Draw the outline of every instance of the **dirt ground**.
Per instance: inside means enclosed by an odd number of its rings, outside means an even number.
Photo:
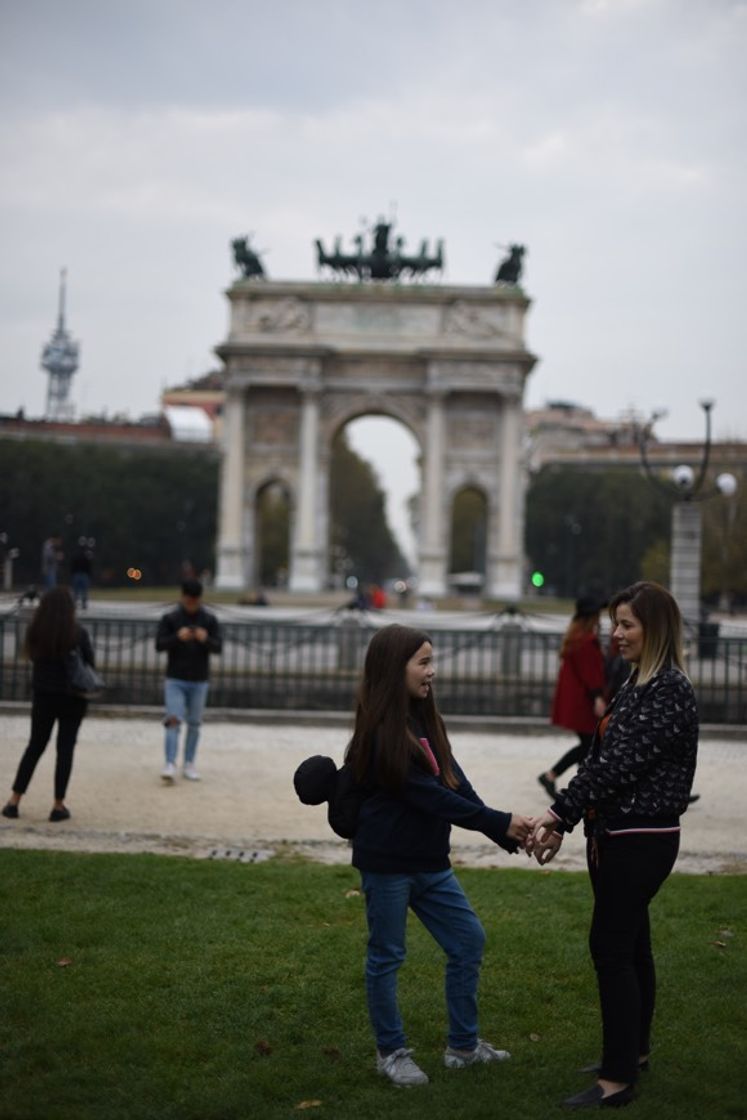
[[[0,818],[0,847],[106,852],[146,852],[249,862],[267,858],[280,850],[290,850],[322,862],[350,862],[348,843],[336,838],[327,825],[324,808],[301,806],[293,791],[292,776],[297,764],[310,754],[329,754],[340,763],[347,735],[343,727],[209,721],[204,724],[198,760],[202,780],[165,786],[160,779],[163,733],[158,719],[106,719],[94,713],[83,721],[67,801],[73,815],[70,821],[51,825],[47,819],[52,802],[53,744],[48,747],[21,806],[21,817],[15,822]],[[684,817],[679,870],[686,872],[747,872],[747,841],[742,823],[747,783],[747,745],[735,739],[705,738],[701,743],[695,789],[701,796]],[[531,814],[546,808],[547,799],[535,778],[572,744],[571,736],[462,732],[451,735],[455,753],[483,800],[497,808]],[[488,867],[538,867],[521,855],[510,857],[480,835],[455,828],[451,836],[455,864]],[[0,798],[9,790],[29,732],[28,713],[0,716]],[[583,839],[578,829],[566,841],[552,868],[576,869],[583,867]]]

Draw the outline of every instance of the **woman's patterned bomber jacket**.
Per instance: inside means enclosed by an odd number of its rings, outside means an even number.
[[[686,810],[695,770],[698,738],[698,714],[693,688],[685,674],[674,668],[665,668],[640,687],[635,686],[635,672],[625,683],[608,708],[609,718],[603,737],[596,731],[589,754],[568,786],[558,796],[550,810],[560,821],[559,831],[569,831],[586,814],[588,833],[671,828],[677,826],[679,816]]]

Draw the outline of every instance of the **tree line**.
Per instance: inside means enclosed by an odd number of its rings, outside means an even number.
[[[638,469],[627,467],[600,469],[548,465],[532,477],[527,493],[525,546],[530,571],[541,572],[546,590],[571,599],[584,590],[597,590],[606,594],[641,578],[652,579],[667,585],[669,576],[672,496],[652,485]],[[703,519],[702,594],[707,603],[724,605],[747,601],[747,496],[744,470],[734,497],[713,496],[701,504]],[[715,489],[712,479],[707,479],[704,492]]]
[[[214,571],[219,461],[217,449],[182,445],[156,449],[104,444],[0,440],[0,538],[19,552],[13,568],[16,587],[38,582],[42,541],[59,534],[68,557],[81,537],[95,540],[95,584],[115,587],[128,583],[127,568],[140,569],[144,584],[164,586],[177,583],[187,562],[196,572]],[[527,574],[541,572],[545,591],[569,598],[593,588],[605,593],[642,577],[668,582],[671,499],[632,468],[589,469],[548,465],[531,478],[527,493],[525,544]],[[386,516],[386,500],[374,468],[351,449],[343,432],[333,443],[330,472],[330,577],[342,582],[348,574],[375,584],[410,573]],[[736,496],[704,501],[702,588],[707,601],[747,602],[747,495],[743,471]],[[260,496],[257,512],[258,539],[261,543],[261,582],[270,587],[288,574],[291,512],[288,494],[276,486]],[[484,499],[468,490],[454,502],[449,566],[455,571],[476,570],[484,563],[485,544],[479,521],[486,515]]]
[[[0,440],[0,536],[6,548],[18,551],[13,570],[16,587],[39,582],[42,543],[51,536],[60,536],[64,555],[69,559],[81,537],[94,542],[94,585],[118,587],[129,583],[128,570],[140,571],[143,585],[162,586],[177,584],[185,569],[214,572],[220,456],[215,448],[175,445],[163,449],[106,444]],[[381,582],[388,577],[405,575],[409,572],[387,520],[385,498],[373,468],[350,448],[343,434],[334,443],[331,460],[331,553],[341,570],[367,582]],[[271,490],[257,509],[258,538],[263,541],[260,578],[271,587],[289,566],[290,504]]]

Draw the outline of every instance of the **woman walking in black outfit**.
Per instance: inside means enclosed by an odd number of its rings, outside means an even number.
[[[9,800],[2,810],[3,817],[14,819],[19,816],[18,805],[30,782],[37,764],[47,745],[56,721],[58,725],[56,745],[57,754],[54,781],[54,801],[49,820],[55,822],[66,820],[71,815],[64,802],[72,767],[73,755],[79,728],[87,708],[87,700],[70,693],[67,664],[68,654],[78,645],[85,662],[94,665],[94,655],[88,632],[76,622],[73,599],[67,587],[54,587],[45,593],[28,627],[25,644],[26,653],[33,663],[31,729],[30,739],[19,765]]]
[[[561,844],[562,836],[584,817],[589,873],[595,899],[589,942],[598,981],[603,1039],[601,1064],[590,1068],[599,1075],[596,1084],[563,1102],[566,1108],[617,1107],[630,1103],[639,1070],[648,1065],[655,996],[655,970],[651,947],[648,906],[674,866],[679,847],[680,817],[687,809],[696,763],[698,721],[694,692],[683,668],[681,614],[670,593],[655,583],[639,582],[616,594],[610,602],[610,613],[621,654],[632,667],[631,675],[612,700],[596,731],[589,756],[569,784],[534,827],[534,850],[539,863],[549,862]]]

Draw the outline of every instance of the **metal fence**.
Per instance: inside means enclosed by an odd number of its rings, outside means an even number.
[[[224,642],[222,655],[211,658],[211,686],[207,704],[215,708],[303,711],[351,711],[365,649],[376,628],[363,616],[342,614],[334,621],[315,624],[256,620],[222,622]],[[558,666],[560,634],[535,631],[515,623],[487,623],[484,629],[441,629],[435,630],[438,703],[444,714],[548,717]],[[95,647],[96,663],[108,684],[100,703],[116,705],[160,705],[166,657],[154,649],[156,622],[152,619],[87,617],[84,622]],[[693,641],[687,668],[696,689],[702,722],[747,724],[747,638],[721,638],[711,635],[707,641]],[[28,615],[16,612],[0,618],[0,700],[29,700],[31,668],[21,652]]]

